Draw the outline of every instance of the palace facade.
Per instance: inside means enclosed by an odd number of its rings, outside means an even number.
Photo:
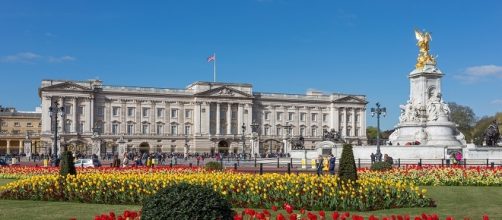
[[[41,111],[25,112],[21,112],[12,107],[6,108],[0,106],[0,155],[9,155],[30,154],[26,150],[30,149],[32,154],[45,152],[40,142],[41,122]],[[25,143],[29,143],[30,148],[25,148]]]
[[[366,144],[366,99],[365,95],[327,94],[310,91],[303,95],[295,94],[254,92],[252,84],[238,83],[206,82],[195,82],[182,89],[155,88],[105,85],[100,80],[78,81],[43,80],[39,92],[42,103],[42,124],[41,139],[51,147],[53,143],[54,118],[48,111],[57,104],[64,107],[63,114],[58,115],[58,142],[68,146],[71,150],[89,153],[117,153],[120,145],[124,145],[127,151],[158,152],[210,153],[221,152],[248,153],[287,152],[290,138],[304,137],[306,148],[313,148],[317,142],[322,140],[324,130],[336,129],[348,143]]]

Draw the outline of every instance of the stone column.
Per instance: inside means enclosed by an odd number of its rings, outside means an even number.
[[[151,101],[150,113],[149,117],[150,121],[150,130],[149,128],[150,134],[156,134],[157,132],[156,120],[157,114],[156,107],[156,103],[155,101]]]
[[[90,132],[92,133],[94,126],[95,121],[94,120],[94,97],[95,96],[91,95],[90,100],[90,107],[89,105],[90,113],[90,129],[91,127]]]
[[[123,134],[126,133],[127,129],[127,105],[126,107],[127,100],[122,100],[124,99],[120,100],[121,105],[120,126],[119,124],[120,129],[119,130],[119,134]],[[111,122],[112,109],[111,108],[111,103],[109,103],[110,109],[108,110],[110,114],[108,116],[108,125],[107,127],[111,128],[112,123]]]
[[[135,129],[135,134],[141,134],[142,125],[141,120],[141,101],[139,100],[135,100],[136,104],[135,119],[136,125],[134,131]]]
[[[344,128],[343,134],[345,134],[345,136],[349,136],[351,135],[346,133],[348,124],[347,117],[347,109],[345,106],[344,110],[343,121],[343,126],[344,124],[343,128]]]
[[[63,133],[64,131],[64,122],[65,118],[64,114],[62,117],[61,111],[60,113],[58,109],[57,111],[58,117],[58,128],[60,128],[60,130],[58,130],[58,132]],[[59,105],[58,108],[64,107],[64,98],[62,97],[60,97],[58,101]]]
[[[340,123],[339,118],[340,120],[340,115],[339,108],[337,107],[332,107],[334,108],[333,111],[334,112],[332,120],[334,121],[334,126],[333,128],[338,132],[341,134],[340,127]]]
[[[307,136],[313,136],[311,124],[312,120],[311,109],[308,105],[307,107],[306,124],[306,129],[307,129],[306,133]],[[311,134],[309,135],[307,135],[307,134]]]
[[[201,102],[195,102],[194,110],[193,115],[194,133],[195,136],[199,136],[201,133],[201,115],[202,117],[201,108]]]
[[[226,118],[227,126],[227,130],[226,134],[228,135],[232,134],[231,129],[231,123],[232,125],[231,120],[232,120],[231,113],[231,103],[228,103],[227,106]]]
[[[23,151],[23,143],[22,145],[23,141],[21,140],[19,140],[19,144],[18,145],[19,151],[18,151],[20,155]]]
[[[244,122],[243,105],[244,104],[238,104],[237,119],[237,134],[242,134],[242,129],[240,129],[240,125],[241,127]],[[249,127],[249,124],[246,124],[246,127]],[[248,113],[249,115],[249,112]]]
[[[211,103],[209,102],[204,102],[204,106],[206,115],[206,123],[207,125],[205,129],[207,129],[204,131],[203,129],[202,133],[210,135],[211,121],[210,119],[211,115]]]
[[[6,140],[6,145],[7,143],[6,150],[6,154],[10,154],[10,140]]]
[[[277,118],[276,108],[272,103],[271,108],[270,129],[271,129],[270,134],[273,136],[278,136],[276,124]]]
[[[220,114],[221,116],[220,109],[220,103],[217,103],[216,114],[216,135],[220,135]]]
[[[332,103],[330,104],[329,125],[330,129],[335,129],[335,110],[334,103]]]
[[[362,137],[366,137],[366,108],[361,108],[360,115],[360,136]]]
[[[53,106],[52,105],[52,98],[48,96],[44,96],[42,99],[42,131],[40,132],[45,133],[51,133],[52,122],[51,119],[49,111],[49,107]]]
[[[355,123],[356,113],[356,108],[352,108],[352,114],[351,119],[352,117],[352,123],[351,136],[355,136],[356,122]]]
[[[252,134],[252,128],[251,130],[250,126],[252,123],[253,112],[252,105],[250,104],[245,104],[244,109],[245,110],[247,110],[247,116],[244,116],[243,114],[243,120],[245,120],[242,122],[247,124],[245,125],[249,128],[247,130],[246,128],[247,134]],[[246,118],[244,118],[244,117],[248,117]],[[258,129],[260,129],[259,127]],[[258,124],[258,121],[257,122]]]
[[[78,97],[73,97],[72,104],[73,107],[72,112],[72,129],[71,127],[70,132],[77,132],[78,127],[77,117],[78,101],[77,102]]]
[[[164,129],[164,134],[170,134],[170,129],[171,129],[170,125],[171,127],[170,120],[171,114],[170,103],[166,101],[165,104],[166,113],[164,119],[165,126],[167,126],[168,127]]]

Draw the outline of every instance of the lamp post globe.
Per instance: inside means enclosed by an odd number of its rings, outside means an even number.
[[[374,117],[376,116],[377,120],[377,151],[375,155],[375,157],[376,161],[381,162],[382,160],[382,154],[380,148],[380,116],[386,117],[386,109],[385,107],[381,108],[381,106],[379,102],[376,103],[376,108],[371,108],[371,116]]]

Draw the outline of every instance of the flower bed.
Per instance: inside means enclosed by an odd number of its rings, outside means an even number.
[[[77,173],[83,174],[104,173],[136,174],[145,173],[164,173],[173,171],[180,172],[204,172],[206,169],[198,167],[178,166],[171,167],[165,166],[152,168],[143,166],[133,167],[120,168],[110,167],[88,168],[83,168],[77,167]],[[17,166],[13,167],[0,167],[0,179],[21,179],[36,176],[55,174],[59,174],[59,167],[45,167],[23,166]]]
[[[209,186],[224,195],[234,207],[268,208],[280,205],[285,202],[300,207],[316,210],[373,210],[387,208],[410,207],[427,207],[433,205],[433,201],[425,197],[425,190],[421,190],[413,184],[402,181],[385,180],[375,177],[364,177],[357,181],[357,184],[347,183],[340,184],[337,176],[325,176],[319,177],[307,174],[293,175],[270,174],[258,175],[227,172],[170,171],[162,172],[139,172],[135,171],[125,172],[118,170],[107,172],[85,173],[74,176],[69,176],[65,179],[57,175],[41,175],[19,180],[0,187],[0,198],[17,199],[74,201],[93,203],[120,204],[140,204],[152,194],[156,193],[159,189],[178,182],[184,182]]]
[[[471,167],[467,168],[456,166],[449,167],[433,166],[424,166],[420,167],[416,166],[410,166],[400,169],[392,169],[384,172],[376,171],[372,171],[368,169],[360,169],[357,174],[363,177],[380,177],[385,180],[396,181],[412,181],[415,185],[428,186],[502,186],[502,167],[498,167],[493,169],[484,167]]]

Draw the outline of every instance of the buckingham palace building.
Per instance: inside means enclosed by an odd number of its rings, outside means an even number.
[[[39,89],[42,106],[42,116],[41,143],[49,150],[54,142],[54,129],[57,122],[57,144],[67,146],[70,150],[90,154],[119,154],[123,151],[150,152],[205,153],[240,153],[261,154],[273,152],[287,153],[291,148],[287,146],[290,140],[301,135],[304,139],[305,148],[309,149],[322,140],[323,132],[333,129],[338,132],[346,142],[358,145],[367,144],[366,131],[366,96],[335,93],[331,94],[309,91],[304,94],[254,92],[252,84],[240,83],[206,82],[195,82],[182,89],[105,85],[100,80],[78,81],[54,80],[43,80]],[[50,106],[54,110],[57,104],[60,113],[49,112]]]

